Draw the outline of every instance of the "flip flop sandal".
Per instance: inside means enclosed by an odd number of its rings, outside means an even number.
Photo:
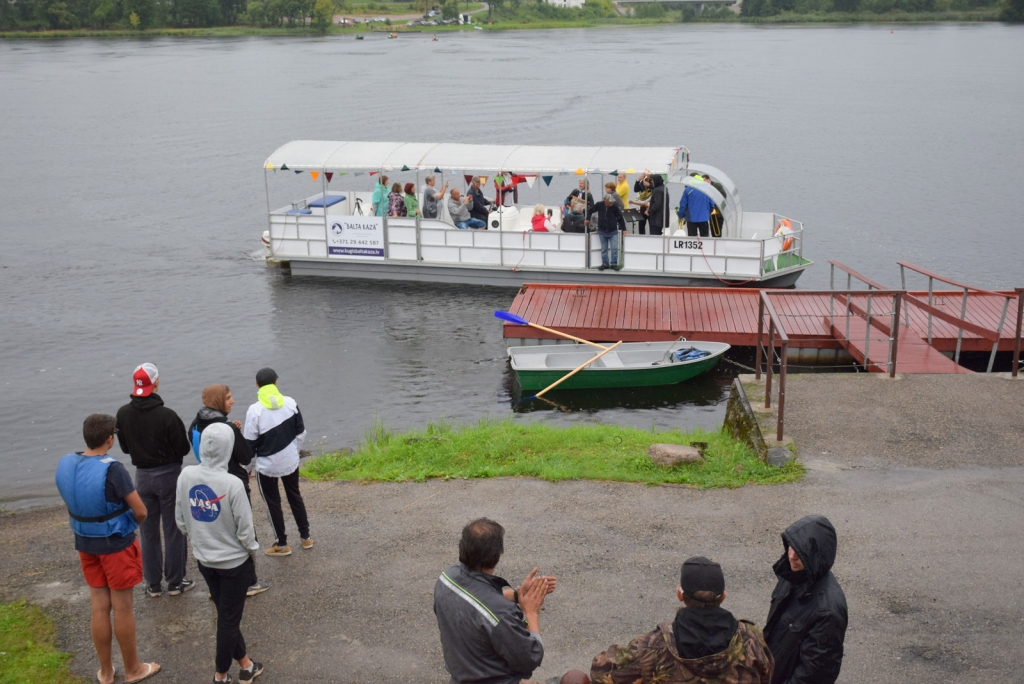
[[[116,669],[114,675],[109,682],[104,682],[100,675],[102,671],[97,671],[96,677],[97,681],[101,684],[114,684],[116,677]]]
[[[147,674],[137,679],[129,681],[130,680],[125,679],[125,684],[136,684],[153,676],[161,671],[161,665],[154,663],[146,663],[147,670]]]

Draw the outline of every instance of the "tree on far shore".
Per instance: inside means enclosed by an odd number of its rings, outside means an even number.
[[[1024,0],[1002,0],[1000,18],[1004,21],[1015,23],[1024,23]]]

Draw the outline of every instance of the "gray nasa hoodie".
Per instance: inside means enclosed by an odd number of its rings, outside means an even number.
[[[254,529],[251,508],[241,480],[227,471],[234,442],[234,433],[228,424],[214,422],[203,431],[200,442],[200,465],[184,467],[177,482],[175,514],[177,526],[190,540],[195,558],[204,566],[221,569],[231,569],[240,565],[259,548]]]

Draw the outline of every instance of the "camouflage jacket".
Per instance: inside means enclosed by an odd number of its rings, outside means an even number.
[[[683,659],[678,655],[672,623],[660,624],[655,630],[632,640],[626,648],[614,645],[593,659],[590,676],[593,684],[770,684],[774,662],[759,627],[741,619],[736,633],[725,651],[697,659]]]

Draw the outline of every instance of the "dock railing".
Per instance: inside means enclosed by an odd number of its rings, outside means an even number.
[[[775,333],[778,332],[781,349],[779,377],[779,402],[777,414],[776,442],[782,442],[783,438],[786,381],[789,338],[775,309],[771,302],[768,291],[761,290],[759,298],[759,310],[755,370],[755,377],[760,381],[765,312],[769,315],[768,342],[767,350],[770,350],[768,358],[765,391],[765,408],[770,410],[775,349]]]
[[[887,336],[889,346],[887,360],[887,371],[891,379],[895,377],[899,342],[899,322],[901,309],[906,295],[906,290],[892,290],[845,265],[835,260],[830,260],[830,284],[829,317],[830,327],[835,325],[835,304],[838,297],[844,305],[845,338],[852,341],[850,335],[850,325],[852,316],[865,317],[864,363],[870,364],[869,356],[872,326]],[[846,273],[846,292],[835,290],[836,269]],[[891,297],[892,306],[888,312],[880,311],[876,307],[873,313],[872,307],[880,298],[886,301]],[[862,308],[853,301],[853,296],[866,295],[866,307]],[[855,280],[867,286],[867,293],[852,289]]]
[[[1024,288],[1015,288],[1018,297],[1014,349],[1012,363],[1011,377],[1018,378],[1019,365],[1022,337],[1022,319],[1024,319]]]
[[[1014,295],[990,291],[964,284],[941,276],[909,263],[900,261],[901,284],[906,291],[906,270],[928,277],[928,299],[926,303],[908,293],[905,298],[908,304],[917,307],[928,314],[928,344],[932,345],[933,319],[937,319],[958,328],[958,335],[953,360],[959,364],[960,355],[964,332],[969,332],[992,342],[992,346],[986,372],[992,372],[1009,305]],[[972,293],[1004,299],[998,326],[996,330],[992,330],[967,320],[969,294]],[[934,301],[934,284],[937,281],[962,290],[960,317],[956,316],[936,307]],[[1021,320],[1020,309],[1022,300],[1019,288],[1017,292],[1018,306],[1017,329],[1015,348],[1018,353],[1014,358],[1015,369],[1019,352]],[[909,309],[905,315],[909,326]]]

